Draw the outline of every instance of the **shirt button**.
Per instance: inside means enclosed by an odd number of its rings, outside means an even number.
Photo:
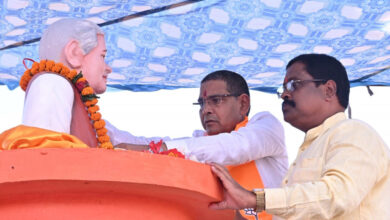
[[[288,180],[285,180],[284,183],[287,184],[288,182]]]
[[[296,164],[296,162],[293,162],[292,166],[295,166]]]

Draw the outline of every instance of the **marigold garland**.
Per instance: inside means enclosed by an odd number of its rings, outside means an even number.
[[[108,130],[106,128],[103,128],[95,130],[97,131],[97,135],[100,136],[105,136],[103,135],[107,134]]]
[[[94,122],[93,124],[95,128],[96,129],[100,129],[105,127],[105,121],[102,119],[99,120]]]
[[[84,104],[88,107],[95,105],[96,105],[97,101],[97,99],[94,99],[90,101],[86,101]]]
[[[89,107],[88,106],[88,111],[91,115],[92,114],[98,111],[99,109],[100,108],[96,105],[94,105]]]
[[[98,138],[99,142],[108,142],[110,139],[108,135],[103,135],[105,136],[99,136]]]
[[[97,120],[101,119],[101,114],[98,112],[96,112],[90,115],[90,116],[93,121],[99,121]]]
[[[85,87],[82,91],[82,95],[84,96],[93,94],[94,92],[92,88],[90,87]]]
[[[105,127],[105,121],[101,119],[101,115],[98,111],[99,107],[97,104],[99,97],[95,94],[92,87],[90,87],[87,81],[83,76],[81,72],[77,73],[77,70],[71,70],[67,67],[60,63],[56,63],[51,60],[41,60],[39,63],[34,61],[35,60],[25,58],[23,62],[27,70],[24,73],[20,80],[20,87],[25,91],[26,91],[28,84],[32,77],[38,73],[43,71],[48,72],[56,73],[64,77],[74,84],[80,95],[84,104],[88,110],[89,115],[90,119],[93,123],[94,128],[95,128],[100,148],[113,149],[113,145],[110,141],[110,138],[107,134],[107,130]],[[29,70],[25,64],[25,60],[29,60],[34,62]]]

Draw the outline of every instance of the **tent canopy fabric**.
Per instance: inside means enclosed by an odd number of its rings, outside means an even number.
[[[1,14],[0,27],[0,85],[6,85],[11,89],[17,88],[19,79],[25,70],[22,61],[25,57],[38,60],[38,42],[39,38],[48,25],[64,17],[75,17],[87,19],[101,25],[105,33],[108,51],[106,60],[113,70],[108,79],[108,86],[135,91],[152,91],[163,89],[198,87],[201,79],[212,71],[225,69],[237,72],[245,77],[251,89],[273,92],[282,84],[287,62],[295,56],[305,53],[323,53],[331,55],[340,60],[346,67],[352,86],[367,85],[390,85],[390,35],[390,1],[380,0],[337,0],[297,0],[293,1],[271,0],[199,0],[195,1],[173,0],[65,0],[4,0],[0,5]]]

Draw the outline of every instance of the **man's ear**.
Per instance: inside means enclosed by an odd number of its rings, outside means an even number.
[[[240,107],[240,111],[243,116],[247,116],[248,110],[249,112],[250,104],[250,97],[246,94],[244,93],[239,96],[241,106]]]
[[[330,80],[329,80],[324,84],[325,92],[325,96],[326,100],[330,100],[332,98],[336,96],[337,90],[337,86],[335,82],[336,81]]]
[[[84,57],[84,53],[81,48],[77,40],[72,39],[65,45],[64,50],[64,56],[66,61],[70,66],[70,68],[75,69],[77,69],[81,67],[82,61]]]

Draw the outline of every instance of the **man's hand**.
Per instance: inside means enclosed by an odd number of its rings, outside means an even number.
[[[118,149],[118,148],[126,150],[141,151],[148,151],[150,149],[149,145],[140,145],[125,143],[121,143],[119,144],[114,146],[114,148]],[[164,143],[162,143],[161,147],[161,151],[166,151],[167,149],[166,144]]]
[[[211,169],[218,177],[221,181],[223,185],[223,194],[224,200],[220,202],[215,202],[210,204],[208,208],[215,209],[233,209],[235,210],[247,208],[256,208],[256,195],[252,192],[245,189],[238,184],[230,175],[226,168],[218,164],[211,164]]]
[[[127,150],[140,151],[145,151],[149,150],[149,146],[147,145],[140,145],[124,143],[120,143],[120,144],[114,146],[114,148],[118,148]]]

